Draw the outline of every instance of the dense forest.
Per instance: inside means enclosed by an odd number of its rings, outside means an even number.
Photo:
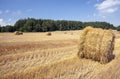
[[[116,29],[120,31],[120,26],[116,27],[115,28],[112,24],[105,22],[86,22],[76,21],[60,20],[56,20],[44,19],[40,19],[29,18],[25,19],[21,19],[16,22],[13,26],[9,25],[4,26],[0,26],[0,32],[12,32],[16,31],[31,32],[42,32],[53,31],[57,31],[72,30],[80,30],[86,27],[87,26],[92,26],[97,28],[110,29]]]

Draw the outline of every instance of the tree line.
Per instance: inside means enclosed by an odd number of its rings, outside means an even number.
[[[31,32],[41,32],[54,31],[58,31],[73,30],[80,30],[86,27],[87,26],[92,26],[96,28],[111,29],[116,29],[120,30],[120,25],[119,27],[115,27],[111,24],[106,22],[86,22],[76,21],[62,20],[58,20],[44,19],[40,19],[29,18],[25,19],[20,19],[17,21],[16,22],[12,27],[12,25],[0,26],[0,32],[12,32],[16,31]]]

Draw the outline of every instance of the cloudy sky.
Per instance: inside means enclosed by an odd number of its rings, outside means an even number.
[[[86,22],[91,21],[105,21],[115,25],[115,26],[120,25],[120,0],[0,0],[0,25],[6,25],[10,24],[12,25],[19,19],[31,17],[29,18],[35,18],[40,19],[38,18],[45,19],[62,20],[74,20]]]

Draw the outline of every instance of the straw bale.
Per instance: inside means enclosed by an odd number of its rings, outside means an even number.
[[[15,31],[14,34],[17,35],[23,35],[23,32],[19,31]]]
[[[78,48],[79,48],[78,56],[81,58],[94,59],[92,60],[99,61],[101,63],[108,63],[112,58],[113,60],[114,54],[113,56],[114,44],[114,40],[115,36],[111,30],[105,30],[98,28],[93,28],[89,26],[90,27],[87,27],[81,32],[80,37]]]
[[[48,31],[47,36],[51,36],[52,34],[53,33],[49,32]]]

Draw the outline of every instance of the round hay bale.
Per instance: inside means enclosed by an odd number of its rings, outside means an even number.
[[[89,26],[90,27],[87,27],[81,32],[80,37],[78,48],[79,48],[78,56],[81,58],[91,59],[97,61],[99,61],[101,63],[107,63],[114,58],[113,52],[114,48],[114,40],[115,36],[111,30],[105,30],[98,28],[93,28]]]
[[[19,31],[15,31],[14,34],[17,35],[23,35],[23,32]]]
[[[48,31],[47,36],[51,36],[52,34],[53,33],[49,32]]]

